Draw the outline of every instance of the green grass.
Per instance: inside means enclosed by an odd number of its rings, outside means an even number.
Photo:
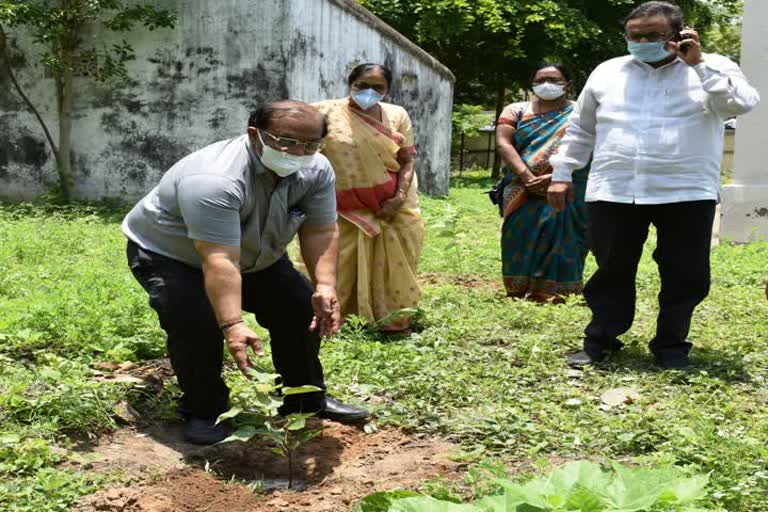
[[[628,348],[618,361],[604,368],[587,370],[580,377],[567,370],[562,355],[577,347],[590,311],[577,298],[562,306],[540,306],[502,296],[498,237],[500,218],[484,193],[491,181],[474,172],[455,182],[449,198],[421,200],[428,234],[421,267],[425,280],[420,331],[405,339],[388,338],[351,325],[338,337],[323,344],[322,357],[331,391],[344,400],[372,401],[378,425],[398,425],[414,431],[446,435],[461,445],[472,460],[484,458],[527,473],[553,461],[584,459],[660,465],[677,464],[699,472],[712,472],[711,506],[735,512],[768,511],[768,305],[761,289],[768,272],[768,244],[722,245],[713,250],[713,292],[695,314],[691,335],[698,372],[684,375],[654,370],[645,345],[654,332],[658,281],[649,246],[640,266],[637,322],[624,338]],[[120,212],[92,207],[0,206],[0,510],[61,510],[99,484],[100,478],[72,473],[61,465],[73,436],[95,435],[116,428],[110,412],[113,403],[127,397],[140,408],[145,400],[124,386],[99,384],[89,379],[92,360],[139,360],[163,356],[164,338],[142,290],[133,280],[125,264],[124,242],[119,230]],[[600,409],[599,395],[618,385],[636,388],[643,398],[637,403],[608,411]],[[247,384],[231,369],[227,374],[235,392]],[[167,410],[170,394],[158,398]],[[587,274],[595,268],[590,257]]]

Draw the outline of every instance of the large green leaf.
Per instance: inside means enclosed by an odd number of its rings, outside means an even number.
[[[440,501],[431,497],[416,497],[397,500],[393,502],[389,512],[485,512],[471,504],[457,504],[452,502]]]
[[[700,500],[706,497],[707,493],[706,488],[709,482],[709,475],[699,475],[688,478],[679,478],[669,483],[666,489],[659,498],[660,503],[680,505],[687,504]]]
[[[551,473],[549,481],[554,492],[559,494],[566,495],[581,489],[598,489],[602,488],[610,482],[610,475],[597,464],[587,461],[570,462],[563,467]]]
[[[303,429],[306,425],[306,420],[315,414],[309,413],[305,413],[301,414],[292,414],[286,417],[287,421],[285,429],[290,431],[294,431]]]
[[[583,512],[600,512],[604,510],[604,506],[600,498],[591,490],[584,488],[575,488],[568,497],[565,508],[568,510]]]
[[[615,475],[614,479],[602,490],[598,490],[606,506],[606,511],[619,512],[636,512],[648,510],[656,503],[668,483],[676,477],[673,470],[632,469],[614,463],[613,468]]]
[[[267,416],[273,416],[276,412],[279,407],[283,404],[282,400],[278,400],[269,395],[260,395],[256,397],[256,404],[264,411]]]
[[[229,410],[221,414],[217,419],[215,424],[218,424],[226,420],[231,419],[237,416],[242,413],[242,409],[238,407],[234,407]]]
[[[275,383],[276,379],[280,378],[280,374],[269,373],[265,372],[261,372],[253,368],[249,368],[248,371],[249,376],[254,380],[261,383]]]
[[[247,424],[255,426],[258,428],[263,428],[265,423],[269,418],[264,414],[260,412],[248,411],[244,411],[238,415],[236,421],[238,425],[245,425]]]
[[[249,440],[261,432],[255,427],[251,425],[246,425],[239,428],[231,435],[222,441],[220,443],[225,443],[235,441],[242,441],[244,442]]]
[[[364,498],[353,506],[353,512],[386,512],[390,511],[391,504],[395,500],[412,497],[418,497],[417,493],[405,490],[393,490],[395,491],[378,492]]]
[[[549,508],[549,503],[547,497],[553,494],[551,487],[545,479],[530,480],[526,485],[521,485],[510,482],[501,482],[505,489],[505,498],[508,503],[527,504],[538,508],[542,510]]]
[[[464,512],[468,511],[487,512],[641,512],[649,512],[659,505],[683,506],[706,496],[707,476],[681,477],[681,471],[675,467],[657,469],[631,468],[615,464],[609,471],[592,462],[573,462],[548,474],[521,484],[505,480],[499,481],[503,489],[502,493],[486,497],[472,504],[463,505],[440,501],[429,497],[410,498],[393,502],[387,512]]]
[[[486,497],[474,504],[479,510],[484,512],[507,511],[517,511],[519,506],[524,505],[525,501],[520,495],[513,492],[508,488],[503,494],[500,494]]]

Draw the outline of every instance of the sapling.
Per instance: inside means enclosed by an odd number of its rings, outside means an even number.
[[[265,437],[274,443],[273,452],[287,458],[288,466],[288,489],[293,487],[294,464],[295,454],[300,447],[319,434],[322,430],[307,430],[305,421],[315,413],[296,413],[283,416],[278,416],[278,410],[284,400],[275,396],[279,391],[284,396],[289,396],[320,391],[321,389],[314,386],[286,387],[277,383],[280,375],[261,372],[251,369],[249,374],[254,378],[253,394],[246,407],[234,407],[219,416],[217,423],[227,420],[233,420],[237,426],[236,432],[221,442],[248,441],[257,436]]]

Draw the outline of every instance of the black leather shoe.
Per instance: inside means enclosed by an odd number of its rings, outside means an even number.
[[[210,445],[218,443],[230,436],[234,430],[232,426],[227,422],[223,422],[215,426],[216,418],[209,419],[205,418],[188,417],[184,425],[183,432],[184,438],[187,442],[200,445]]]
[[[657,365],[663,369],[674,370],[681,370],[683,371],[691,369],[691,365],[687,354],[682,353],[680,354],[666,354],[660,357],[657,355],[655,361]]]
[[[364,409],[349,405],[344,404],[331,398],[325,397],[325,408],[316,415],[318,417],[342,423],[356,423],[361,422],[369,418],[369,413]]]
[[[649,344],[650,351],[654,354],[656,365],[664,369],[677,370],[687,370],[691,369],[691,365],[689,361],[689,353],[692,347],[691,342],[686,339],[682,342],[671,344],[665,344],[660,347],[656,338]]]
[[[578,368],[592,365],[602,361],[606,358],[605,354],[597,355],[591,355],[585,351],[580,351],[575,353],[567,355],[566,360],[570,366]]]
[[[622,349],[624,345],[617,339],[609,339],[605,340],[601,339],[586,338],[584,341],[584,350],[565,356],[569,365],[577,368],[592,365],[604,361],[606,358]]]

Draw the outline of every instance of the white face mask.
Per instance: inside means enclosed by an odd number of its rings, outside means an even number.
[[[540,98],[544,100],[552,100],[557,99],[565,95],[565,86],[558,84],[547,82],[538,84],[533,87],[533,92]]]
[[[262,146],[262,151],[261,160],[262,164],[280,177],[287,177],[301,169],[309,166],[313,162],[315,155],[294,155],[279,151],[265,144],[258,129],[257,130],[257,135]]]

